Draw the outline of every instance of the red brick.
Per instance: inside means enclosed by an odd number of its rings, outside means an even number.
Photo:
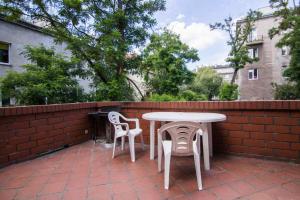
[[[0,146],[0,155],[7,155],[16,151],[16,145],[13,145],[7,144],[3,146]]]
[[[269,144],[268,142],[268,147],[274,149],[290,149],[290,144],[287,142],[270,142]]]
[[[240,145],[242,143],[242,139],[240,138],[234,138],[229,137],[225,138],[226,145],[227,144]]]
[[[240,124],[226,123],[218,123],[216,124],[215,125],[215,126],[221,129],[230,130],[241,130],[241,126]]]
[[[46,125],[47,123],[47,119],[40,119],[36,120],[31,120],[30,123],[31,128],[32,127]]]
[[[37,144],[38,146],[46,144],[49,144],[53,142],[54,140],[54,138],[45,138],[43,139],[37,140]]]
[[[30,136],[31,140],[34,140],[41,139],[45,138],[49,136],[47,132],[43,131],[45,132],[39,132],[34,134]]]
[[[292,150],[296,150],[300,151],[300,143],[291,143],[291,148]]]
[[[248,124],[244,124],[243,126],[243,130],[248,131],[259,132],[263,132],[264,130],[264,125],[260,125]]]
[[[31,153],[35,155],[35,154],[39,154],[44,152],[48,152],[46,151],[50,150],[49,146],[46,144],[42,145],[41,145],[31,148]]]
[[[31,128],[21,129],[16,130],[16,136],[20,136],[31,135],[35,133],[36,131],[36,129],[32,127]]]
[[[271,156],[272,154],[272,149],[267,148],[253,147],[248,147],[246,153],[258,155]]]
[[[29,157],[30,153],[29,150],[26,150],[22,151],[16,152],[9,154],[9,160],[12,161],[24,160],[25,159],[28,157]]]
[[[285,126],[273,125],[265,125],[265,132],[280,133],[289,133],[289,126]]]
[[[22,129],[29,128],[29,121],[25,121],[23,122],[17,122],[10,124],[10,129]]]
[[[249,132],[243,131],[229,131],[229,137],[233,137],[234,139],[234,137],[241,138],[249,138]]]
[[[254,139],[263,140],[272,140],[273,136],[273,133],[259,132],[250,132],[250,137]]]
[[[58,123],[63,121],[63,118],[61,117],[57,117],[53,118],[48,118],[48,124],[53,124]]]
[[[13,145],[23,143],[28,142],[30,138],[29,136],[18,136],[20,137],[16,136],[14,137],[13,137],[10,139],[9,139],[8,143]]]
[[[291,126],[300,125],[300,121],[299,123],[300,120],[297,118],[279,117],[281,118],[274,118],[274,124],[283,125],[287,125]]]
[[[233,123],[239,123],[237,124],[242,123],[248,123],[248,117],[244,116],[229,116],[227,119],[228,122]]]
[[[259,124],[272,124],[273,122],[273,118],[271,117],[253,117],[250,119],[250,123]]]
[[[247,146],[260,147],[264,147],[265,145],[265,144],[264,140],[256,140],[248,139],[244,139],[243,142],[243,144]]]
[[[273,150],[274,155],[277,156],[285,158],[299,159],[299,153],[298,151],[288,150],[284,150],[277,149]]]
[[[295,142],[300,142],[299,140],[299,136],[298,135],[286,134],[277,134],[273,136],[275,141],[280,141]]]
[[[51,125],[43,125],[41,126],[37,126],[36,129],[37,132],[41,132],[48,131],[53,129],[53,126]]]
[[[19,151],[32,148],[32,147],[36,146],[36,142],[34,141],[29,142],[20,144],[17,145],[17,151]]]
[[[296,134],[300,134],[300,126],[291,126],[290,129],[291,129],[291,133]]]
[[[241,153],[247,152],[248,147],[239,145],[230,145],[228,148],[228,152]]]
[[[243,111],[243,115],[246,116],[265,116],[266,114],[266,112],[262,111]]]

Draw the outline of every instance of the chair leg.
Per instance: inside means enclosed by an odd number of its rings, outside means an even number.
[[[114,158],[116,145],[116,139],[118,138],[114,137],[113,151],[112,158]]]
[[[145,147],[143,138],[143,134],[141,133],[140,135],[142,147],[143,150],[145,150]]]
[[[198,187],[199,190],[202,190],[203,188],[202,184],[201,171],[200,160],[200,156],[198,148],[196,142],[194,142],[193,145],[194,156],[194,160],[196,172]]]
[[[164,173],[164,186],[167,191],[169,188],[169,178],[170,170],[171,154],[172,142],[170,141],[164,141],[163,144],[165,158]]]
[[[124,150],[125,142],[125,137],[124,135],[121,139],[121,150],[123,151]]]
[[[157,142],[158,146],[158,172],[161,172],[162,169],[161,168],[162,154],[162,138],[161,134],[158,134],[158,144]]]
[[[131,160],[133,162],[135,162],[135,152],[134,141],[134,137],[136,136],[130,135],[128,136],[129,142],[129,146],[130,150]]]

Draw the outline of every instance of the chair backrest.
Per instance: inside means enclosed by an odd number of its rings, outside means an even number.
[[[198,131],[203,131],[202,125],[200,123],[181,121],[183,122],[173,122],[163,125],[159,130],[159,134],[162,134],[162,138],[164,138],[167,133],[170,135],[172,142],[172,155],[183,156],[193,155],[193,143],[195,136]]]
[[[108,118],[110,122],[114,125],[115,132],[123,131],[123,129],[121,125],[115,125],[120,123],[120,117],[123,116],[119,113],[114,111],[112,111],[108,113]]]

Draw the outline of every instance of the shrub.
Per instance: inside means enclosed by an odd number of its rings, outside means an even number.
[[[167,94],[161,94],[163,95],[156,94],[151,95],[149,98],[146,99],[149,101],[157,101],[157,102],[161,101],[165,102],[172,101],[183,101],[185,100],[180,98],[180,97]]]
[[[275,84],[277,83],[272,83],[272,86],[274,90],[274,99],[279,100],[291,100],[300,99],[300,95],[295,84],[290,83],[286,83],[281,85]]]
[[[183,97],[181,98],[187,101],[200,101],[207,100],[207,97],[206,96],[202,94],[198,94],[190,90],[186,90],[182,92],[181,92],[180,96]]]
[[[234,84],[224,83],[223,84],[221,87],[219,95],[220,100],[230,101],[235,100],[238,98],[238,85]]]

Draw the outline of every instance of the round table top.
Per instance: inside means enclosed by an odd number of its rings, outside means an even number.
[[[189,121],[203,123],[217,122],[226,120],[226,116],[222,114],[217,113],[193,112],[149,112],[151,113],[146,113],[142,115],[142,118],[146,120],[157,121]]]

